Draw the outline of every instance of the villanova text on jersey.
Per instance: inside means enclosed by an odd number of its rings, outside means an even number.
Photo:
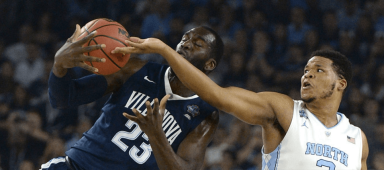
[[[171,145],[178,136],[182,131],[177,123],[177,122],[167,109],[166,109],[164,114],[162,127],[166,135],[166,137]],[[137,108],[139,109],[135,109],[141,113],[141,114],[145,116],[147,111],[147,110],[144,103],[150,99],[150,97],[144,94],[139,92],[133,91],[126,104],[125,107],[131,109]],[[150,106],[153,106],[154,102],[153,98]],[[139,110],[144,106],[145,109],[143,111]],[[134,123],[133,121],[129,120],[127,121],[127,125],[130,121]],[[147,136],[144,134],[143,134],[143,135]]]

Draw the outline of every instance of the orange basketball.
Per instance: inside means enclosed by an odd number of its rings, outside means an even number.
[[[129,46],[124,42],[129,38],[129,34],[123,26],[117,22],[109,19],[103,18],[99,18],[89,22],[81,29],[81,33],[77,40],[79,40],[83,38],[92,32],[97,30],[97,34],[89,41],[83,45],[83,47],[100,44],[105,44],[106,46],[105,48],[96,50],[90,52],[84,53],[85,55],[97,57],[106,59],[106,62],[91,62],[85,61],[85,63],[94,67],[98,69],[99,72],[94,74],[108,75],[116,72],[120,70],[128,61],[130,57],[130,54],[122,55],[124,54],[112,54],[111,51],[118,47],[124,47]]]

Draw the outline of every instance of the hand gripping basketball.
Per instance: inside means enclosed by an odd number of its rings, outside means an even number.
[[[86,36],[95,31],[98,33],[82,45],[85,47],[100,44],[105,44],[106,48],[96,50],[84,53],[84,55],[92,56],[100,58],[104,58],[106,61],[105,63],[101,63],[89,61],[85,61],[86,64],[91,66],[97,68],[99,72],[94,72],[97,74],[107,75],[112,74],[120,70],[128,61],[130,57],[130,54],[114,54],[110,52],[117,47],[125,47],[129,46],[124,41],[130,38],[128,31],[119,23],[115,21],[109,19],[103,18],[99,18],[89,22],[84,26],[82,27],[81,32],[78,38],[79,40]]]
[[[90,66],[84,63],[85,61],[94,62],[105,62],[105,59],[89,56],[83,55],[85,53],[99,49],[105,48],[107,46],[104,44],[99,44],[85,47],[81,47],[96,35],[96,31],[90,34],[79,40],[77,40],[80,34],[80,26],[76,24],[76,29],[74,33],[58,51],[56,52],[55,57],[53,72],[54,72],[56,76],[61,77],[65,75],[68,68],[79,67],[88,70],[92,72],[98,72],[97,68]]]

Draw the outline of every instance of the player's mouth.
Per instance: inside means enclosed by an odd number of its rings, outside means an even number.
[[[311,88],[312,86],[308,81],[304,81],[306,82],[303,82],[302,87],[302,89],[305,89],[303,90]]]
[[[186,53],[185,52],[181,50],[177,50],[177,53],[184,57],[185,58],[186,57]]]

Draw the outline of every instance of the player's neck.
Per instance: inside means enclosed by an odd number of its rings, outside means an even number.
[[[183,97],[187,97],[191,96],[195,94],[194,92],[190,90],[186,87],[184,85],[179,79],[173,72],[174,71],[170,71],[169,76],[169,80],[171,88],[173,93]]]
[[[318,118],[327,128],[335,126],[338,123],[337,118],[337,112],[339,108],[339,104],[340,102],[328,100],[315,100],[314,102],[308,103],[305,104],[306,108]]]

